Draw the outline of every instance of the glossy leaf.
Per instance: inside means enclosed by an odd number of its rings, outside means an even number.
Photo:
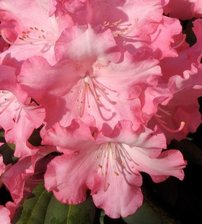
[[[46,213],[51,197],[51,193],[49,193],[44,189],[43,185],[39,185],[33,190],[34,197],[30,198],[26,200],[25,201],[23,205],[23,210],[20,218],[17,224],[44,224],[44,220],[46,215]]]
[[[24,201],[22,213],[19,219],[16,224],[93,224],[95,216],[95,206],[90,198],[84,202],[78,205],[66,205],[59,202],[52,194],[47,192],[44,188],[42,184],[40,184],[34,189],[33,193],[33,197],[32,197]]]
[[[91,199],[88,199],[88,200],[83,203],[82,203],[78,205],[73,205],[69,206],[68,212],[67,215],[67,224],[92,224],[94,223],[95,213],[95,207]]]

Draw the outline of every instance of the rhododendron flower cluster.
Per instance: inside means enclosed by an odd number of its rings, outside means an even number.
[[[143,204],[143,196],[141,191],[142,179],[141,172],[149,174],[154,182],[160,182],[172,176],[182,180],[184,176],[183,169],[186,164],[181,153],[176,149],[166,149],[169,142],[173,139],[184,139],[189,132],[194,132],[201,121],[197,98],[202,95],[201,60],[202,38],[202,1],[131,0],[0,0],[0,126],[4,131],[6,142],[15,144],[14,156],[19,160],[14,164],[4,164],[2,156],[0,162],[1,182],[10,192],[13,201],[0,208],[0,216],[4,217],[5,223],[9,223],[20,203],[37,182],[44,180],[46,189],[52,192],[61,203],[78,204],[85,200],[87,191],[90,191],[94,204],[112,218],[125,217],[135,212]],[[188,44],[179,19],[189,19],[194,17],[193,30],[197,40],[192,47]],[[42,165],[44,158],[54,152],[58,152],[45,163],[47,167],[42,169],[45,174],[36,179],[37,167]],[[30,136],[37,130],[41,140],[40,144],[30,143]],[[178,2],[183,5],[183,10],[177,8]]]

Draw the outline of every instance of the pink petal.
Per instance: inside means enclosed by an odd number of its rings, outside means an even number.
[[[166,7],[165,5],[164,12],[170,16],[184,20],[188,19],[192,19],[194,17],[198,18],[202,15],[201,0],[170,0],[170,1]]]
[[[127,182],[123,175],[117,175],[112,172],[109,172],[109,176],[107,180],[109,182],[105,182],[106,180],[103,180],[96,191],[92,194],[93,200],[96,206],[101,208],[104,209],[105,213],[106,214],[112,218],[119,218],[120,216],[125,217],[134,213],[142,204],[143,200],[143,196],[140,188],[142,179],[140,174],[137,173],[136,176],[131,177],[130,183]],[[114,169],[111,167],[108,168],[113,170]]]
[[[0,174],[1,176],[4,172],[6,167],[3,161],[3,157],[1,155],[0,157]]]
[[[81,152],[75,153],[71,155],[65,155],[57,157],[50,162],[47,169],[45,176],[45,186],[48,191],[52,191],[58,200],[64,203],[72,204],[76,204],[80,203],[85,200],[88,187],[87,185],[90,184],[93,189],[97,185],[98,185],[95,174],[92,173],[96,171],[95,170],[94,157],[85,150],[85,154]]]
[[[6,207],[0,206],[0,219],[2,223],[2,220],[4,224],[11,224],[10,216],[10,212]]]

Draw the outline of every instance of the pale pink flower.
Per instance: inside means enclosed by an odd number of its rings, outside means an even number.
[[[68,126],[72,119],[80,119],[87,123],[90,117],[96,118],[96,125],[100,128],[104,122],[108,122],[112,127],[120,120],[124,119],[131,120],[137,129],[142,122],[141,114],[143,106],[138,96],[148,89],[148,93],[152,92],[152,88],[157,89],[158,79],[161,75],[160,69],[157,65],[158,61],[138,54],[134,58],[129,54],[125,54],[123,61],[117,63],[112,60],[109,51],[114,45],[114,40],[111,34],[108,30],[100,34],[95,33],[90,26],[86,29],[73,27],[73,28],[64,32],[56,45],[56,50],[57,58],[61,61],[53,66],[48,64],[46,60],[40,57],[32,58],[24,62],[18,80],[25,91],[42,106],[46,109],[46,121],[49,123],[59,122],[64,126]],[[144,107],[149,106],[145,102]],[[96,41],[96,45],[91,44]],[[135,94],[136,90],[140,93]],[[151,111],[150,117],[154,111]]]
[[[113,36],[109,30],[107,30],[104,32],[98,34],[94,31],[90,25],[86,28],[74,26],[64,31],[63,32],[57,42],[55,47],[56,55],[58,61],[62,59],[71,59],[76,61],[74,62],[83,63],[85,67],[86,62],[87,66],[96,60],[97,56],[98,57],[106,56],[106,52],[107,54],[116,44]]]
[[[7,142],[16,144],[15,151],[15,156],[18,157],[29,155],[33,153],[32,148],[28,141],[28,140],[34,129],[38,128],[42,125],[44,117],[44,109],[40,107],[37,103],[28,96],[26,92],[22,90],[17,81],[17,74],[20,67],[18,63],[14,60],[10,59],[6,59],[3,64],[0,65],[0,119],[0,126],[4,129],[5,133],[5,138]]]
[[[136,60],[126,59],[121,63],[117,64],[109,61],[105,61],[105,58],[97,58],[93,59],[86,57],[86,64],[81,61],[65,60],[55,66],[50,66],[43,58],[33,58],[23,64],[21,72],[18,79],[21,84],[23,89],[29,93],[31,97],[35,99],[39,103],[46,109],[46,120],[52,123],[59,122],[64,126],[68,126],[71,122],[71,120],[77,118],[82,120],[87,123],[90,117],[95,117],[97,127],[101,127],[106,121],[109,125],[114,126],[119,120],[124,119],[131,120],[137,129],[142,122],[140,119],[142,111],[142,106],[137,92],[136,96],[133,88],[137,87],[138,91],[141,92],[148,88],[148,93],[157,86],[158,79],[161,75],[156,60]],[[149,117],[153,115],[153,111],[150,111]],[[39,72],[42,75],[38,76]],[[144,106],[147,106],[145,102]]]
[[[154,0],[139,1],[137,0],[128,0],[124,1],[114,0],[103,1],[103,0],[73,0],[69,1],[59,1],[57,7],[59,11],[65,12],[70,14],[76,26],[84,27],[91,26],[96,33],[101,33],[106,31],[110,31],[113,36],[117,46],[113,51],[119,51],[123,54],[125,51],[129,52],[133,54],[136,49],[146,44],[150,44],[151,40],[151,36],[156,30],[161,22],[163,17],[162,14],[163,10],[162,8],[166,3],[168,1]]]
[[[8,54],[18,60],[24,60],[32,56],[40,55],[46,58],[52,64],[56,63],[54,49],[54,45],[63,30],[64,29],[72,24],[71,18],[68,15],[59,17],[61,16],[50,15],[49,7],[49,1],[43,1],[41,2],[37,0],[28,1],[24,0],[20,0],[16,2],[10,1],[0,0],[0,9],[1,23],[0,27],[1,35],[4,39],[6,41],[11,45],[9,49],[2,54],[0,58],[5,58]]]
[[[15,144],[15,156],[20,157],[26,156],[34,153],[35,151],[34,149],[28,141],[28,139],[32,133],[34,129],[40,127],[43,121],[44,117],[44,113],[43,109],[37,106],[34,102],[30,102],[29,105],[24,105],[20,102],[18,100],[11,92],[4,90],[0,90],[0,126],[4,129],[5,133],[5,138],[7,142]]]
[[[106,214],[113,218],[124,217],[134,213],[138,207],[142,205],[142,194],[140,188],[142,184],[142,180],[140,172],[145,172],[151,175],[152,179],[156,182],[162,181],[171,175],[183,179],[184,175],[182,169],[185,165],[181,153],[175,150],[161,151],[166,146],[164,135],[144,128],[134,132],[130,121],[125,121],[119,122],[113,130],[108,125],[104,125],[102,131],[97,133],[96,129],[90,128],[80,123],[74,121],[69,128],[64,128],[58,125],[48,131],[42,140],[44,144],[56,145],[59,151],[65,154],[57,157],[49,163],[45,177],[45,185],[48,190],[53,192],[57,199],[64,203],[72,204],[76,204],[85,200],[86,196],[86,191],[90,188],[93,199],[96,206],[104,209]],[[77,142],[78,136],[81,137]]]

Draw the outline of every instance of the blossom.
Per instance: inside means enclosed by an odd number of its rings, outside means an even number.
[[[12,166],[8,165],[5,168],[4,172],[1,176],[1,180],[2,182],[7,188],[10,192],[12,198],[17,207],[22,200],[27,194],[31,192],[34,186],[42,180],[42,176],[41,175],[41,180],[39,180],[35,179],[33,182],[34,176],[35,175],[39,175],[39,171],[38,168],[36,173],[36,167],[38,162],[39,164],[41,159],[42,161],[44,157],[53,150],[52,148],[46,149],[47,148],[42,148],[36,152],[34,156],[28,156],[24,158],[20,159],[13,165]],[[42,175],[45,169],[42,169],[42,165],[40,163],[40,166],[41,170],[40,171]]]
[[[0,127],[4,129],[5,134],[5,138],[7,142],[16,144],[14,156],[19,157],[23,157],[29,155],[35,151],[33,147],[29,144],[28,140],[34,130],[38,128],[42,125],[44,118],[44,109],[39,106],[25,91],[23,91],[17,81],[18,72],[20,68],[20,64],[13,59],[7,58],[0,66],[0,70],[1,74],[0,79]]]
[[[55,150],[53,147],[45,148],[47,147],[38,147],[37,151],[34,155],[21,158],[15,163],[6,165],[4,164],[1,155],[0,158],[0,181],[1,185],[4,185],[11,195],[12,201],[6,201],[5,208],[9,209],[9,214],[11,218],[13,218],[17,209],[19,208],[24,199],[30,195],[34,187],[42,181],[46,166],[47,163],[50,159],[49,153]]]
[[[26,156],[32,154],[35,150],[28,141],[28,139],[32,133],[34,129],[40,127],[44,118],[44,114],[43,109],[37,106],[35,102],[31,102],[31,99],[28,98],[27,105],[25,105],[17,99],[15,95],[11,92],[7,90],[0,90],[0,126],[4,129],[5,133],[5,138],[7,142],[15,144],[15,156],[20,157]]]
[[[164,7],[164,12],[170,16],[185,20],[188,19],[192,19],[193,17],[200,18],[202,14],[202,6],[201,8],[202,1],[200,0],[170,0],[168,4]]]
[[[142,2],[135,0],[125,0],[127,1],[111,0],[106,1],[98,0],[92,0],[88,1],[84,0],[73,0],[69,1],[59,1],[57,5],[57,9],[61,12],[70,14],[73,20],[74,24],[78,27],[86,27],[90,26],[98,35],[108,30],[113,36],[116,43],[116,47],[114,48],[114,52],[124,54],[124,52],[129,52],[133,55],[137,48],[141,47],[146,44],[150,45],[151,41],[151,35],[155,32],[162,21],[163,16],[162,15],[163,10],[162,8],[166,3],[168,1],[152,0],[147,0]]]
[[[21,0],[17,2],[7,1],[2,0],[0,3],[1,26],[0,27],[1,35],[5,41],[11,45],[8,50],[4,52],[0,57],[3,58],[9,54],[18,60],[24,60],[32,56],[40,55],[46,58],[50,63],[54,64],[55,62],[54,45],[56,41],[65,27],[72,26],[71,18],[67,15],[62,17],[54,15],[50,15],[49,10],[49,1],[45,1],[41,2],[36,0],[30,1]]]
[[[157,65],[158,61],[147,56],[137,55],[133,57],[129,54],[125,54],[124,60],[118,63],[111,60],[110,50],[114,43],[113,36],[107,31],[101,34],[96,34],[91,27],[87,29],[73,28],[69,30],[71,32],[64,32],[59,40],[59,47],[56,43],[56,52],[59,62],[53,66],[49,65],[47,61],[40,57],[31,58],[23,63],[18,79],[21,86],[29,95],[45,108],[46,112],[47,123],[60,122],[63,126],[67,126],[71,123],[72,119],[80,119],[87,123],[90,117],[96,118],[96,124],[98,128],[102,127],[103,123],[106,122],[113,127],[118,121],[124,119],[131,120],[137,128],[143,121],[142,109],[147,107],[150,108],[151,103],[146,100],[148,96],[144,95],[143,106],[140,97],[144,91],[149,94],[154,89],[158,92],[158,78],[162,75],[159,66]],[[147,114],[148,117],[153,115],[155,108],[151,109]],[[164,95],[161,90],[162,98],[167,97],[167,93]],[[97,40],[96,45],[90,43]],[[158,99],[155,104],[157,106]],[[124,111],[121,109],[125,107]]]
[[[47,64],[47,62],[41,58],[33,58],[23,64],[19,80],[22,88],[30,94],[30,96],[43,106],[46,110],[46,115],[52,120],[58,121],[64,126],[68,126],[71,122],[72,119],[80,119],[87,123],[90,116],[96,118],[97,127],[101,127],[104,122],[108,122],[113,127],[119,120],[124,118],[132,121],[137,128],[142,121],[140,121],[138,115],[141,116],[141,102],[133,89],[136,85],[138,90],[155,87],[159,76],[161,75],[155,60],[135,61],[126,60],[122,63],[117,64],[112,62],[106,63],[99,59],[88,64],[79,64],[72,61],[65,61],[53,67]],[[54,114],[49,109],[54,103]],[[124,105],[128,105],[123,112],[122,108]],[[34,75],[38,73],[44,74],[40,76]],[[48,115],[51,112],[51,117]]]
[[[128,121],[122,121],[117,124],[113,130],[107,124],[103,126],[102,130],[97,133],[83,124],[74,121],[69,128],[64,128],[58,125],[48,131],[43,139],[43,144],[56,145],[59,151],[65,153],[55,158],[49,163],[45,177],[45,185],[48,190],[53,192],[57,199],[64,203],[75,204],[82,202],[85,198],[87,189],[90,189],[95,205],[104,209],[106,214],[113,218],[124,217],[135,212],[138,207],[142,204],[142,194],[140,188],[142,184],[142,180],[140,172],[145,172],[151,175],[154,181],[159,182],[171,175],[182,179],[184,175],[182,169],[185,165],[182,154],[175,150],[161,151],[165,146],[165,139],[163,134],[155,133],[148,129],[143,128],[135,132],[132,129],[132,123]],[[76,141],[77,135],[81,136],[80,141]]]
[[[166,144],[174,138],[180,140],[190,132],[194,132],[201,121],[197,99],[202,94],[201,37],[202,19],[193,20],[193,29],[197,43],[189,47],[179,19],[196,18],[201,16],[200,0],[142,0],[20,0],[16,2],[9,0],[0,0],[0,128],[3,129],[6,142],[15,144],[14,155],[19,159],[13,164],[4,164],[0,155],[0,166],[1,182],[10,192],[13,202],[7,202],[5,207],[0,207],[0,215],[12,218],[19,205],[39,182],[44,180],[46,189],[52,192],[61,203],[78,204],[86,199],[86,192],[90,192],[96,206],[103,209],[107,215],[113,218],[125,217],[133,213],[142,205],[143,197],[141,190],[142,182],[141,172],[149,174],[153,181],[158,183],[172,176],[182,180],[184,176],[183,169],[186,164],[181,153],[176,149],[166,150]],[[36,131],[41,144],[37,146],[30,139]],[[179,10],[177,2],[182,3],[183,13]]]
[[[186,137],[189,132],[195,132],[201,121],[201,116],[199,110],[198,97],[200,97],[202,93],[202,88],[201,75],[202,73],[200,59],[201,61],[201,19],[197,19],[199,20],[194,21],[194,25],[193,29],[198,40],[196,44],[191,47],[187,46],[187,44],[183,44],[177,48],[178,57],[171,58],[167,58],[163,59],[160,63],[161,69],[162,67],[163,80],[167,83],[168,87],[172,93],[172,97],[163,102],[158,105],[158,110],[154,117],[150,122],[149,126],[158,124],[166,135],[168,142],[174,138],[180,140]]]
[[[154,33],[152,33],[151,38],[150,48],[152,48],[154,52],[154,56],[161,60],[164,58],[169,58],[176,57],[177,55],[176,47],[179,45],[182,40],[185,40],[181,36],[182,28],[179,21],[176,19],[163,16],[162,21],[158,26],[158,27]],[[181,40],[177,41],[176,42],[177,37],[181,37]]]
[[[198,19],[193,22],[193,31],[197,39],[197,42],[195,43],[190,47],[185,41],[185,40],[181,41],[181,42],[176,49],[178,55],[177,57],[169,58],[165,58],[159,62],[162,70],[163,78],[168,82],[169,78],[175,75],[178,75],[182,77],[184,72],[187,73],[187,72],[191,74],[197,73],[197,69],[201,67],[201,62],[200,64],[201,56],[201,50],[200,50],[202,46],[202,35],[201,30],[202,20]]]

